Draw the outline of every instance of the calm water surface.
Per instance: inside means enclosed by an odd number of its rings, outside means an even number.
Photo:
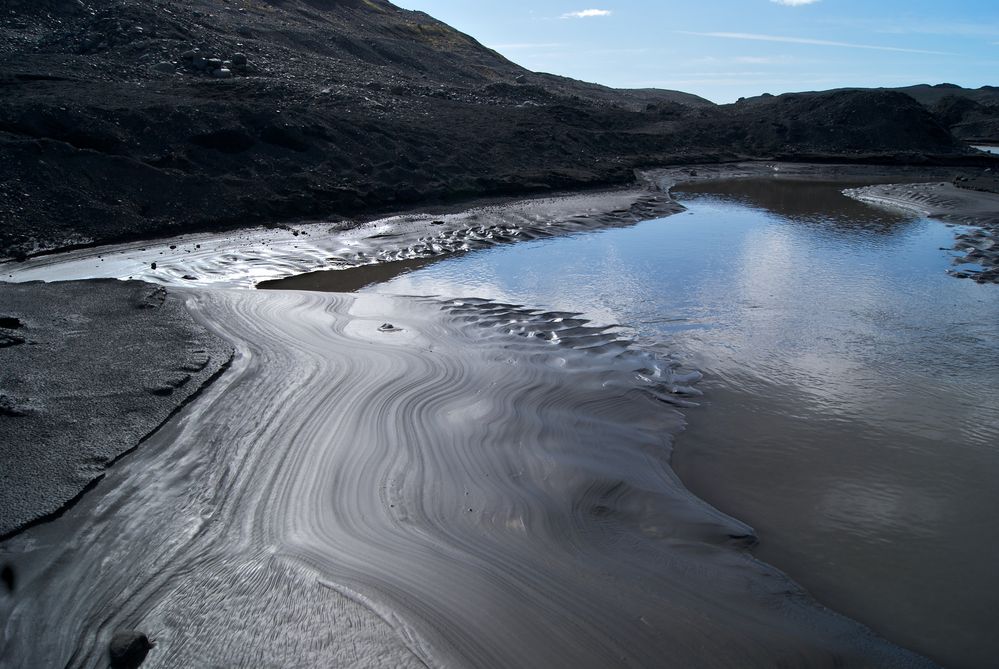
[[[999,653],[999,527],[999,288],[947,277],[954,230],[937,222],[874,209],[839,195],[848,184],[753,180],[687,187],[679,195],[688,213],[627,228],[499,247],[433,263],[362,290],[401,294],[490,297],[523,304],[584,312],[594,320],[624,324],[626,332],[647,345],[662,348],[705,373],[703,406],[688,412],[689,429],[676,444],[673,464],[692,491],[759,530],[758,556],[784,569],[831,607],[863,621],[887,637],[954,667],[995,667]]]

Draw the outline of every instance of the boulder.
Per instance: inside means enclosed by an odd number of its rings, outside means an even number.
[[[109,645],[109,652],[112,669],[134,669],[140,666],[146,657],[149,650],[156,645],[146,634],[135,630],[117,632],[112,638]]]

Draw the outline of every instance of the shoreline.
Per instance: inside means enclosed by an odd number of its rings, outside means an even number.
[[[575,179],[565,175],[532,185],[489,188],[477,192],[453,191],[422,196],[411,201],[328,210],[286,215],[248,212],[238,220],[232,218],[206,223],[185,224],[177,221],[168,225],[122,234],[105,235],[98,238],[71,236],[39,243],[31,251],[7,249],[0,250],[0,264],[25,261],[68,252],[162,240],[191,237],[232,235],[248,229],[260,228],[273,230],[290,229],[311,224],[317,220],[328,221],[347,230],[388,218],[422,213],[452,213],[528,200],[555,199],[583,194],[612,192],[634,188],[636,179],[641,182],[650,174],[658,173],[680,175],[693,169],[700,173],[737,175],[765,174],[774,165],[779,165],[785,172],[807,178],[810,173],[843,174],[877,172],[900,173],[924,172],[940,178],[961,177],[974,180],[987,167],[999,168],[999,157],[984,154],[978,155],[944,156],[882,155],[861,156],[829,155],[776,155],[768,158],[727,155],[686,155],[662,162],[639,161],[633,167],[617,169],[615,174],[600,178]]]
[[[24,281],[43,278],[68,280],[89,277],[140,279],[165,285],[195,286],[248,286],[313,272],[446,255],[504,241],[623,225],[684,211],[669,192],[677,183],[736,178],[837,179],[882,182],[893,177],[905,182],[951,178],[953,170],[944,167],[762,162],[753,161],[740,163],[698,164],[636,171],[632,185],[608,190],[589,190],[524,199],[477,200],[471,208],[458,204],[437,208],[425,208],[349,225],[340,220],[302,222],[293,226],[239,228],[225,233],[203,233],[143,240],[108,246],[87,246],[70,251],[46,253],[24,261],[0,262],[0,280]]]
[[[691,381],[629,344],[566,313],[529,310],[495,302],[281,291],[205,290],[192,293],[199,321],[242,351],[237,364],[193,406],[120,465],[106,485],[57,520],[2,544],[35,597],[21,602],[7,641],[14,657],[33,647],[57,660],[71,652],[85,664],[99,661],[110,632],[127,625],[149,631],[159,642],[146,661],[163,667],[213,661],[311,664],[513,666],[540,661],[550,666],[602,666],[627,661],[648,667],[668,656],[680,666],[768,666],[790,654],[816,665],[907,667],[936,666],[817,603],[782,573],[747,554],[753,530],[688,493],[668,465],[670,443],[684,420],[661,399]],[[116,510],[92,528],[89,520],[105,506]],[[558,344],[532,335],[559,332]],[[72,608],[52,606],[57,591]],[[40,646],[36,630],[55,631]]]
[[[547,199],[523,201],[476,211],[474,216],[491,218],[493,239],[483,234],[478,238],[459,235],[459,245],[472,244],[464,248],[443,249],[445,253],[477,248],[476,244],[488,245],[522,238],[520,233],[526,230],[539,230],[551,226],[550,221],[571,211],[579,227],[554,231],[558,233],[573,232],[584,229],[596,229],[610,225],[627,225],[636,221],[634,207],[638,205],[651,208],[645,211],[655,217],[679,211],[671,197],[664,197],[672,183],[694,179],[747,177],[778,174],[782,178],[830,178],[822,166],[808,167],[796,166],[791,170],[783,171],[770,165],[753,164],[729,169],[710,170],[700,166],[653,171],[643,174],[643,179],[663,190],[651,196],[648,191],[614,191],[611,195],[617,199],[613,206],[604,206],[602,213],[594,213],[594,200],[607,199],[608,193],[578,195],[558,200]],[[428,214],[415,217],[403,215],[377,222],[361,232],[371,233],[366,236],[360,235],[353,240],[358,245],[369,244],[375,262],[384,262],[400,255],[415,254],[414,242],[426,245],[427,233],[439,229],[447,233],[477,229],[467,218],[469,211],[439,216]],[[21,270],[30,269],[39,276],[55,268],[68,257],[76,256],[73,271],[83,271],[91,265],[103,271],[116,266],[115,253],[103,248],[66,254],[62,257],[50,256],[43,261],[16,264]],[[283,234],[283,252],[291,254],[300,252],[296,247],[305,244],[301,236],[311,237],[312,227],[290,231],[284,230],[274,234]],[[199,282],[186,279],[179,273],[195,265],[181,265],[176,272],[166,274],[162,281],[168,285],[189,285],[198,288]],[[242,258],[231,258],[216,266],[217,277],[240,268],[242,264],[254,260],[251,253]],[[858,177],[857,172],[865,172],[870,178],[877,178],[872,172],[880,168],[862,169],[851,166],[842,166],[832,171],[842,178]],[[513,214],[517,217],[519,233],[496,239],[496,233],[503,230]],[[159,245],[145,244],[143,253],[165,254],[173,240],[166,240]],[[189,249],[179,244],[173,244],[178,257],[193,255],[194,248]],[[246,287],[252,284],[245,273],[237,280],[228,284]],[[124,256],[141,248],[137,243],[119,251]],[[213,291],[194,291],[197,300],[207,299]],[[322,253],[327,253],[330,249],[316,243],[316,259]],[[201,287],[226,285],[223,281],[205,281]],[[202,237],[199,243],[192,239],[185,240],[190,247],[203,244],[207,237]],[[280,266],[281,271],[294,273],[295,265]],[[438,252],[431,247],[423,257],[434,257]],[[809,596],[802,592],[796,596],[812,602]],[[135,258],[122,257],[121,262],[134,262]],[[333,231],[333,237],[340,232],[355,233],[355,229],[346,231]],[[150,455],[146,449],[140,449],[144,458]],[[444,220],[444,225],[433,225],[436,220]],[[5,265],[0,268],[5,272],[13,266]],[[265,246],[276,246],[272,238]],[[478,225],[479,229],[490,230],[489,226]],[[252,243],[260,243],[260,239],[254,239]],[[567,202],[572,204],[567,211]],[[313,224],[321,227],[327,224]],[[273,257],[266,260],[273,263]],[[481,313],[476,318],[483,319]],[[501,305],[504,309],[510,305]],[[918,175],[908,174],[914,178]],[[652,203],[650,197],[656,198]]]
[[[879,185],[847,190],[845,194],[858,200],[878,206],[903,209],[950,224],[975,228],[956,234],[953,250],[964,254],[952,260],[956,268],[947,272],[956,278],[971,279],[979,283],[999,283],[999,194],[987,191],[972,190],[949,183],[925,183],[905,185],[893,184]]]

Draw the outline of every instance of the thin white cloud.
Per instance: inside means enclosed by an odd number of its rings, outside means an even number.
[[[785,6],[790,6],[794,7],[807,5],[814,4],[820,0],[771,0],[773,3]]]
[[[887,20],[883,18],[873,19],[838,17],[824,17],[822,23],[841,26],[851,30],[898,35],[914,34],[919,35],[938,35],[980,37],[995,39],[999,34],[999,22],[993,19],[973,22],[969,21],[959,21],[894,18]]]
[[[613,11],[601,9],[586,9],[562,14],[560,18],[564,19],[575,18],[582,18],[605,17],[611,15]]]
[[[954,53],[916,49],[844,42],[814,39],[749,33],[675,31],[678,33],[698,36],[729,39],[757,41],[811,45],[885,51],[893,52],[951,56],[959,55]]]
[[[501,50],[505,49],[509,50],[526,49],[550,49],[562,47],[566,45],[562,43],[510,43],[508,44],[504,44],[488,45],[488,48],[496,50]]]
[[[738,56],[733,59],[737,63],[756,64],[787,64],[799,61],[788,56]]]

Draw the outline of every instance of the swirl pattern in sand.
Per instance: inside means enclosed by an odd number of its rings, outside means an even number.
[[[755,540],[751,530],[686,493],[668,465],[671,441],[683,418],[666,400],[691,396],[694,377],[681,377],[669,364],[567,314],[532,311],[484,301],[442,303],[422,298],[221,290],[191,294],[192,307],[209,326],[239,346],[232,369],[62,518],[19,535],[5,546],[23,584],[5,612],[0,658],[12,666],[102,666],[108,638],[120,628],[142,628],[158,640],[147,666],[342,666],[607,667],[925,666],[921,659],[886,643],[861,626],[818,606],[785,577],[741,550]]]

